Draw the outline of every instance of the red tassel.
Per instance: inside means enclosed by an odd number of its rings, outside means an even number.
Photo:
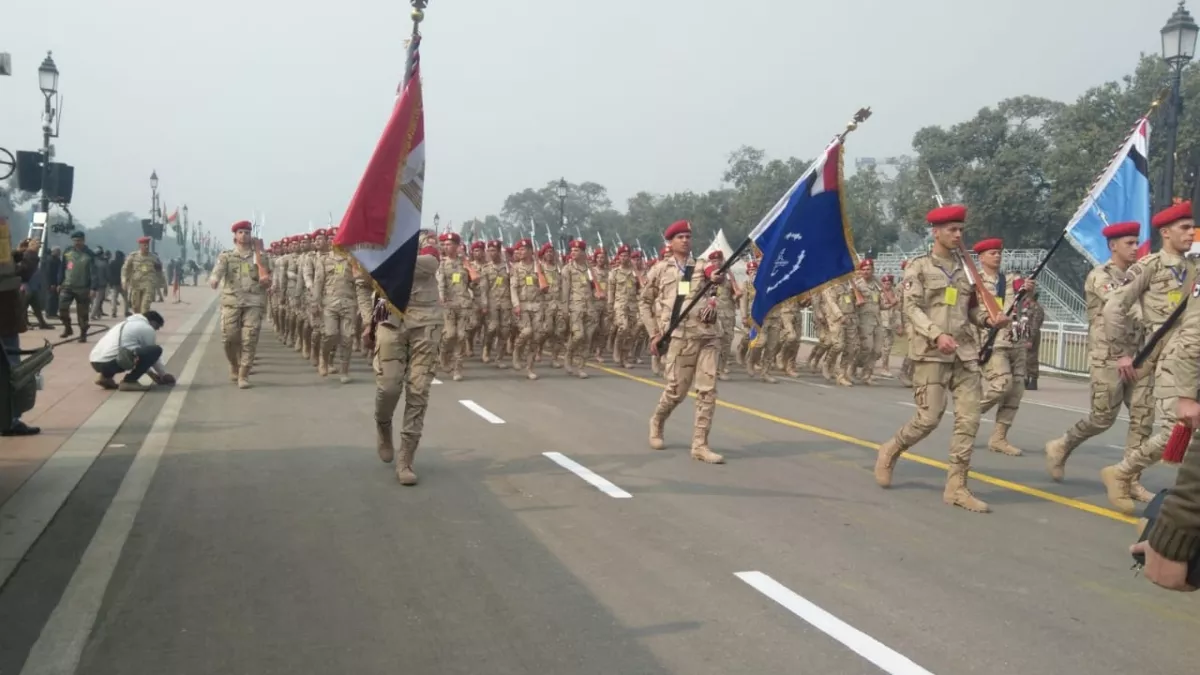
[[[1164,450],[1162,461],[1168,464],[1181,464],[1191,440],[1193,431],[1187,424],[1181,422],[1177,422],[1172,431]]]

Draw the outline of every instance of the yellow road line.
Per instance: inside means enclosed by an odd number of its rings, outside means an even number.
[[[1113,510],[1059,495],[1026,485],[980,473],[971,470],[970,477],[984,483],[1121,522],[1137,525],[1138,519]],[[768,421],[876,451],[880,443],[865,440],[820,427],[777,416],[760,410],[718,399],[717,405]],[[648,379],[589,362],[590,367],[610,374],[659,388],[664,386],[663,382]],[[950,468],[947,463],[914,453],[910,450],[900,457],[904,459],[944,470]],[[688,394],[694,398],[695,392]]]

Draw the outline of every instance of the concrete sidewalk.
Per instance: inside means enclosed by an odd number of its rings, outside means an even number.
[[[7,501],[45,461],[61,449],[71,437],[84,428],[105,402],[114,396],[132,399],[135,395],[104,390],[94,384],[96,374],[90,366],[89,354],[103,333],[99,326],[113,326],[123,319],[104,318],[93,322],[88,343],[69,342],[54,348],[54,361],[44,372],[44,389],[39,391],[35,407],[21,418],[29,425],[41,427],[41,433],[34,436],[0,438],[0,505]],[[188,333],[192,332],[200,315],[210,306],[215,295],[200,289],[191,303],[159,303],[152,308],[164,316],[165,325],[159,336],[159,342],[164,348],[164,361],[171,356]],[[53,330],[31,330],[21,336],[22,348],[29,349],[40,347],[45,339],[53,343],[59,340],[60,326],[55,322]],[[123,418],[108,421],[119,425]],[[127,414],[131,406],[122,406]]]

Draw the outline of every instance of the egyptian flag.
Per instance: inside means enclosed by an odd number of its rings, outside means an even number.
[[[423,106],[419,61],[414,43],[410,57],[411,69],[403,84],[393,111],[342,220],[333,244],[336,249],[348,253],[369,276],[379,296],[387,302],[394,313],[403,314],[409,301],[418,251],[425,163]]]

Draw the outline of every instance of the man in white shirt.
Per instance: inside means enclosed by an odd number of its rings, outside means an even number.
[[[156,344],[156,333],[164,324],[164,319],[158,312],[151,310],[141,314],[135,314],[109,329],[91,351],[90,360],[93,368],[98,374],[95,384],[106,389],[118,389],[122,391],[146,391],[150,387],[139,382],[140,377],[148,373],[154,383],[168,385],[175,383],[175,378],[167,372],[161,361],[162,347]],[[119,355],[122,348],[129,351],[133,358],[131,367],[121,365]],[[127,374],[118,385],[112,377],[127,370]]]

